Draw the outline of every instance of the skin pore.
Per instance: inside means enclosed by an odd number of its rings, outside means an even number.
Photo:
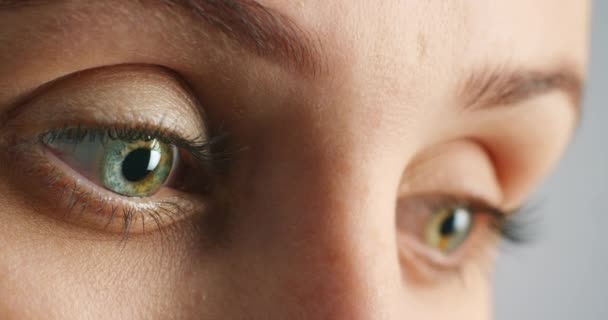
[[[571,0],[464,1],[258,0],[94,1],[0,1],[0,297],[0,319],[489,319],[491,315],[491,267],[498,236],[491,230],[492,207],[506,215],[521,206],[532,190],[557,162],[576,126],[587,52],[588,2]],[[118,195],[95,179],[97,175],[67,149],[57,152],[48,140],[75,142],[70,132],[87,137],[107,129],[101,136],[140,141],[150,137],[178,149],[179,159],[165,187],[151,197],[130,198]],[[448,254],[431,250],[426,241],[428,216],[448,204],[481,208],[466,242]]]

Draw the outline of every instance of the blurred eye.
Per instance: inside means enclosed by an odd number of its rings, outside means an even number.
[[[465,208],[447,208],[434,212],[430,218],[425,228],[424,239],[427,245],[444,253],[450,253],[457,249],[465,242],[471,231],[474,217],[472,213]]]
[[[490,206],[479,200],[464,199],[443,195],[420,195],[401,198],[397,206],[396,219],[399,250],[401,261],[416,268],[407,267],[408,270],[415,269],[422,272],[432,280],[436,276],[435,272],[460,268],[473,254],[479,254],[481,248],[490,248],[494,243],[495,236],[508,234],[510,225],[506,223],[510,215]]]
[[[46,144],[59,158],[94,182],[115,193],[129,197],[147,197],[153,195],[164,185],[171,173],[178,156],[175,146],[171,146],[156,139],[126,141],[118,139],[109,139],[105,136],[92,135],[76,143],[73,138],[62,136],[47,139]]]

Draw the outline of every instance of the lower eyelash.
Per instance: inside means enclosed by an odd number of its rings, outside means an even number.
[[[485,267],[481,262],[495,252],[493,244],[499,239],[511,241],[517,244],[524,243],[529,239],[520,237],[523,231],[528,229],[528,224],[521,216],[530,211],[521,211],[505,212],[479,199],[463,196],[439,195],[435,194],[427,196],[410,196],[410,199],[424,199],[422,206],[433,212],[446,208],[462,207],[474,214],[473,226],[463,245],[449,255],[445,255],[420,242],[419,235],[415,230],[409,230],[415,233],[403,232],[398,238],[400,249],[400,258],[402,263],[406,265],[406,269],[413,270],[411,274],[416,274],[410,280],[424,283],[431,282],[436,282],[439,277],[446,275],[463,275],[465,266],[472,266],[467,261],[480,261],[479,267]],[[419,208],[415,205],[409,209],[416,213]]]
[[[103,228],[105,230],[109,229],[112,224],[118,219],[122,225],[122,230],[123,240],[126,240],[133,231],[133,228],[137,228],[141,227],[137,233],[145,233],[147,229],[160,229],[167,225],[171,225],[181,217],[186,215],[183,209],[177,203],[169,201],[159,202],[139,207],[126,205],[118,206],[114,204],[109,200],[102,197],[95,197],[89,192],[84,191],[81,186],[75,185],[64,185],[58,187],[63,189],[62,194],[70,194],[66,213],[66,217],[76,214],[81,215],[87,210],[91,210],[99,217],[104,217],[106,221]],[[154,222],[154,228],[146,228],[149,222]],[[49,185],[49,189],[57,187]]]
[[[472,267],[478,267],[485,270],[485,262],[486,257],[490,257],[494,251],[492,245],[495,233],[488,229],[488,223],[492,223],[493,216],[478,216],[471,232],[470,238],[453,256],[444,256],[440,253],[432,253],[422,244],[415,238],[407,238],[412,236],[405,236],[398,239],[402,249],[400,251],[400,261],[408,271],[405,273],[410,281],[415,284],[426,285],[454,279],[454,277],[459,278],[466,284],[463,278],[466,269]]]
[[[51,163],[53,161],[41,145],[30,145],[26,148],[17,148],[11,152],[17,163],[30,165],[24,172],[30,176],[41,180],[42,188],[30,188],[34,190],[43,190],[41,196],[56,205],[56,209],[47,207],[43,210],[50,212],[54,210],[62,211],[63,215],[53,217],[77,224],[90,227],[94,223],[97,229],[107,230],[121,233],[124,241],[133,233],[144,233],[154,230],[162,230],[189,216],[189,213],[197,209],[192,202],[176,197],[139,203],[109,194],[103,195],[106,190],[94,191],[100,188],[83,178],[70,177],[71,173],[61,171],[73,170],[68,167],[64,170]]]

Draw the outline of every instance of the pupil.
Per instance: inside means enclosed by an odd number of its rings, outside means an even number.
[[[143,179],[153,170],[149,170],[149,165],[151,157],[151,150],[143,148],[135,150],[128,154],[122,164],[122,173],[125,179],[131,182],[135,182],[139,181]]]
[[[440,234],[443,236],[448,236],[452,234],[456,231],[455,222],[455,214],[452,212],[449,216],[441,225],[440,230]]]

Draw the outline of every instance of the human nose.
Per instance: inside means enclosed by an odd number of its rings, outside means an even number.
[[[395,190],[399,179],[389,175],[391,164],[361,156],[371,154],[347,145],[319,145],[305,150],[266,150],[260,163],[247,176],[250,184],[242,194],[238,211],[239,220],[233,233],[237,235],[238,259],[232,266],[240,266],[230,274],[244,276],[238,290],[252,300],[247,305],[265,309],[264,314],[273,314],[266,319],[400,319],[398,309],[403,306],[401,271],[397,256],[394,216]]]

